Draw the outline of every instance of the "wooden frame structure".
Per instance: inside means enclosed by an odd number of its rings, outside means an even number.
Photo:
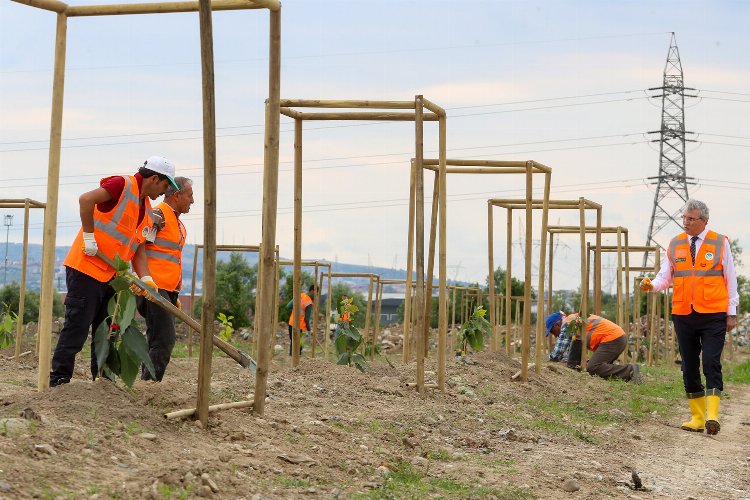
[[[194,253],[191,284],[191,308],[194,307],[197,273],[198,255],[199,251],[203,249],[203,245],[197,243],[194,247]],[[245,252],[255,252],[260,253],[261,245],[222,245],[220,244],[216,246],[216,251]],[[258,261],[258,269],[256,277],[256,311],[254,324],[258,323],[262,312],[257,306],[257,297],[260,289],[258,277],[262,272],[260,258]],[[188,358],[192,357],[192,330],[188,330],[187,348],[188,350]],[[276,312],[278,309],[278,279],[275,280],[276,286],[275,291],[277,296],[276,307]],[[254,350],[253,355],[257,356],[257,341],[253,342]],[[278,244],[275,251],[278,261],[279,251]],[[276,314],[276,323],[278,323],[277,312]],[[278,275],[278,268],[275,273]],[[255,340],[258,335],[254,335]]]
[[[532,160],[522,161],[463,159],[445,159],[446,174],[524,174],[526,178],[526,194],[528,199],[532,198],[533,184],[533,174],[540,173],[545,174],[543,222],[544,227],[547,223],[547,204],[549,197],[551,178],[551,168]],[[447,196],[447,189],[437,190],[438,180],[436,175],[435,187],[433,191],[433,206],[430,230],[429,265],[427,273],[428,287],[431,282],[434,257],[434,244],[437,206],[434,199],[440,196],[440,192],[445,193],[443,197]],[[497,337],[495,330],[495,322],[494,299],[490,298],[490,320],[493,330],[493,348],[497,351]],[[527,293],[530,297],[531,285],[531,268],[530,253],[527,252]],[[423,163],[424,168],[436,171],[440,163],[438,159],[425,159]],[[545,256],[544,247],[545,241],[543,235],[541,262],[543,266]],[[426,346],[426,337],[429,330],[423,327],[421,334]],[[490,270],[489,280],[494,281],[494,269]],[[531,212],[527,216],[527,223],[531,227]],[[429,314],[429,298],[426,302],[426,314]],[[442,388],[440,384],[440,363],[438,369],[438,385]],[[494,296],[494,286],[490,286],[490,294]],[[441,328],[440,333],[439,344],[444,333]],[[446,229],[441,225],[441,235]],[[544,284],[541,280],[540,285],[543,291]],[[410,215],[410,235],[412,222]],[[489,266],[493,266],[491,257]],[[408,257],[411,262],[411,252]],[[410,194],[410,207],[412,198]]]
[[[44,203],[27,198],[23,199],[0,199],[0,208],[7,209],[24,209],[23,238],[21,275],[19,298],[19,304],[16,333],[14,357],[17,361],[20,357],[21,353],[25,299],[26,282],[27,276],[28,249],[28,235],[30,211],[31,208],[38,208],[45,209]]]
[[[424,188],[422,164],[424,157],[424,121],[437,121],[439,125],[438,137],[439,143],[438,192],[445,193],[446,123],[445,109],[417,94],[413,101],[332,100],[313,100],[293,99],[281,100],[279,112],[293,119],[295,124],[294,157],[294,257],[295,295],[294,312],[299,310],[299,262],[301,258],[302,210],[302,123],[307,120],[336,120],[413,121],[415,125],[415,157],[417,172],[415,181],[417,215],[415,236],[417,248],[416,265],[417,282],[416,303],[422,311],[426,300],[424,294]],[[440,337],[444,343],[447,329],[447,317],[444,304],[447,269],[446,264],[446,239],[445,235],[446,205],[444,196],[439,196],[440,238],[439,276],[440,286]],[[424,358],[417,355],[417,391],[424,393]],[[445,356],[440,356],[438,363],[438,385],[442,391],[445,386]],[[302,112],[292,108],[321,108],[338,110],[323,112]],[[430,317],[418,316],[418,329]],[[407,279],[411,279],[411,259],[408,261]],[[409,248],[413,246],[412,233],[409,233]],[[367,111],[340,111],[345,109],[355,109]],[[269,195],[264,190],[264,198]],[[372,111],[376,109],[389,111]]]
[[[533,200],[528,186],[526,199],[488,199],[488,237],[490,273],[489,285],[492,297],[490,307],[494,311],[494,266],[493,262],[494,244],[492,236],[493,215],[493,207],[506,208],[507,218],[506,257],[507,261],[505,298],[506,302],[506,353],[510,355],[510,319],[512,244],[512,210],[517,209],[526,209],[526,263],[524,305],[524,327],[520,381],[528,381],[528,363],[530,343],[531,287],[531,228],[532,222],[531,209],[543,209],[541,237],[538,298],[537,307],[535,370],[537,374],[541,371],[543,334],[544,300],[544,277],[546,249],[547,213],[550,209],[570,210],[578,209],[580,222],[582,290],[585,286],[586,274],[585,221],[585,210],[595,210],[597,215],[597,227],[601,227],[601,205],[581,197],[577,200]],[[587,317],[587,302],[582,294],[581,313],[583,317]],[[586,349],[582,349],[582,365],[584,368],[587,355]],[[600,274],[600,261],[596,265],[597,273],[595,279],[596,283]],[[601,246],[601,234],[597,232],[597,248]]]
[[[326,305],[326,311],[324,345],[324,357],[328,357],[329,345],[329,332],[331,305],[331,286],[332,266],[330,262],[314,260],[304,260],[300,262],[302,267],[314,267],[315,271],[314,281],[316,286],[316,295],[313,299],[313,305],[314,309],[311,352],[312,358],[315,358],[315,352],[317,324],[319,312],[319,303],[322,287],[323,277],[327,275],[328,285]],[[292,345],[292,359],[294,359],[294,353],[297,352],[297,363],[299,363],[300,332],[297,327],[296,338],[293,334]],[[294,260],[279,260],[279,266],[285,265],[294,266]],[[325,274],[318,272],[319,267],[327,267],[329,271]],[[277,317],[275,324],[278,325],[278,299],[277,301],[276,313]]]
[[[270,13],[269,52],[269,95],[266,114],[265,143],[264,194],[275,194],[278,183],[278,141],[279,131],[278,108],[280,81],[280,0],[208,0],[102,5],[71,6],[59,0],[14,0],[20,3],[57,13],[47,193],[44,227],[39,323],[39,352],[38,391],[49,387],[52,303],[60,166],[65,68],[67,21],[69,17],[88,16],[198,12],[200,29],[203,117],[204,173],[204,245],[206,252],[204,263],[204,288],[211,289],[215,286],[216,214],[216,136],[212,10],[268,9]],[[201,350],[196,409],[197,418],[206,426],[208,418],[214,303],[212,297],[206,297],[203,302]],[[276,198],[264,197],[263,220],[263,240],[267,245],[261,253],[265,264],[270,266],[275,245],[275,226]],[[268,358],[262,355],[259,360],[254,405],[254,412],[263,414],[268,367]],[[261,306],[270,309],[273,296],[265,292]],[[264,274],[270,280],[274,268],[264,267]]]

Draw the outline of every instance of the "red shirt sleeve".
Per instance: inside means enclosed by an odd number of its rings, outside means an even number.
[[[125,187],[125,179],[121,176],[111,176],[101,180],[100,187],[105,189],[109,193],[112,198],[110,201],[104,202],[97,204],[98,210],[105,213],[114,209]]]

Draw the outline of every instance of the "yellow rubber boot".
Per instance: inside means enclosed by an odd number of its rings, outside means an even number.
[[[688,401],[689,403],[691,414],[691,420],[681,424],[681,429],[693,432],[704,432],[704,425],[707,429],[707,425],[705,420],[706,410],[706,398],[702,395],[698,396],[696,393],[694,397],[689,397]]]
[[[720,395],[706,395],[706,402],[707,413],[705,427],[707,434],[712,435],[719,434],[720,426],[718,418],[720,403]]]

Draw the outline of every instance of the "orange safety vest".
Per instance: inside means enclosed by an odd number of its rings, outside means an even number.
[[[131,261],[138,246],[144,241],[152,223],[150,202],[148,198],[144,198],[145,208],[144,216],[139,224],[138,220],[140,209],[140,190],[136,179],[132,176],[123,176],[125,184],[116,206],[108,212],[102,212],[95,206],[93,215],[94,221],[94,233],[98,248],[103,254],[113,260],[116,254],[123,260],[127,262]],[[104,262],[98,257],[86,255],[83,251],[82,228],[78,233],[64,261],[64,265],[77,270],[101,282],[109,282],[116,273],[115,269]]]
[[[723,273],[723,247],[726,236],[709,230],[697,253],[695,262],[691,262],[689,236],[684,232],[671,240],[668,251],[668,256],[673,272],[673,290],[672,313],[678,315],[688,315],[694,310],[700,313],[726,312],[728,307],[728,292]]]
[[[186,229],[173,210],[167,203],[163,202],[156,207],[161,210],[164,216],[164,227],[158,232],[154,242],[146,242],[145,247],[149,270],[157,286],[161,289],[169,291],[179,291],[182,286],[182,269],[181,262],[182,252],[186,239]]]
[[[586,330],[589,343],[588,350],[595,351],[598,347],[602,343],[610,342],[624,335],[623,329],[613,322],[605,318],[591,314],[586,324]],[[575,313],[567,316],[563,321],[563,324],[567,324],[574,319],[579,317],[579,314]]]
[[[300,306],[301,308],[299,320],[299,326],[300,330],[308,330],[305,320],[305,312],[307,307],[311,306],[313,302],[307,293],[301,293],[301,301]],[[294,311],[291,312],[289,319],[288,324],[294,326],[293,319]]]

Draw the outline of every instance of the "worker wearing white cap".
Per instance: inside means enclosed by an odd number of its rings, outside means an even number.
[[[81,227],[65,259],[67,292],[65,300],[65,320],[53,356],[49,384],[53,387],[70,382],[74,369],[75,355],[82,350],[90,330],[94,333],[108,315],[107,307],[109,300],[115,293],[109,283],[116,273],[115,269],[96,256],[99,251],[113,261],[116,256],[127,262],[132,261],[133,269],[143,282],[157,288],[150,276],[146,255],[141,246],[152,231],[152,212],[150,202],[162,195],[170,184],[176,186],[174,179],[175,167],[170,161],[162,157],[152,156],[146,160],[138,172],[130,176],[114,176],[101,179],[99,187],[79,196]],[[98,371],[96,356],[91,355],[91,375],[96,378]],[[93,344],[91,352],[95,352]]]

